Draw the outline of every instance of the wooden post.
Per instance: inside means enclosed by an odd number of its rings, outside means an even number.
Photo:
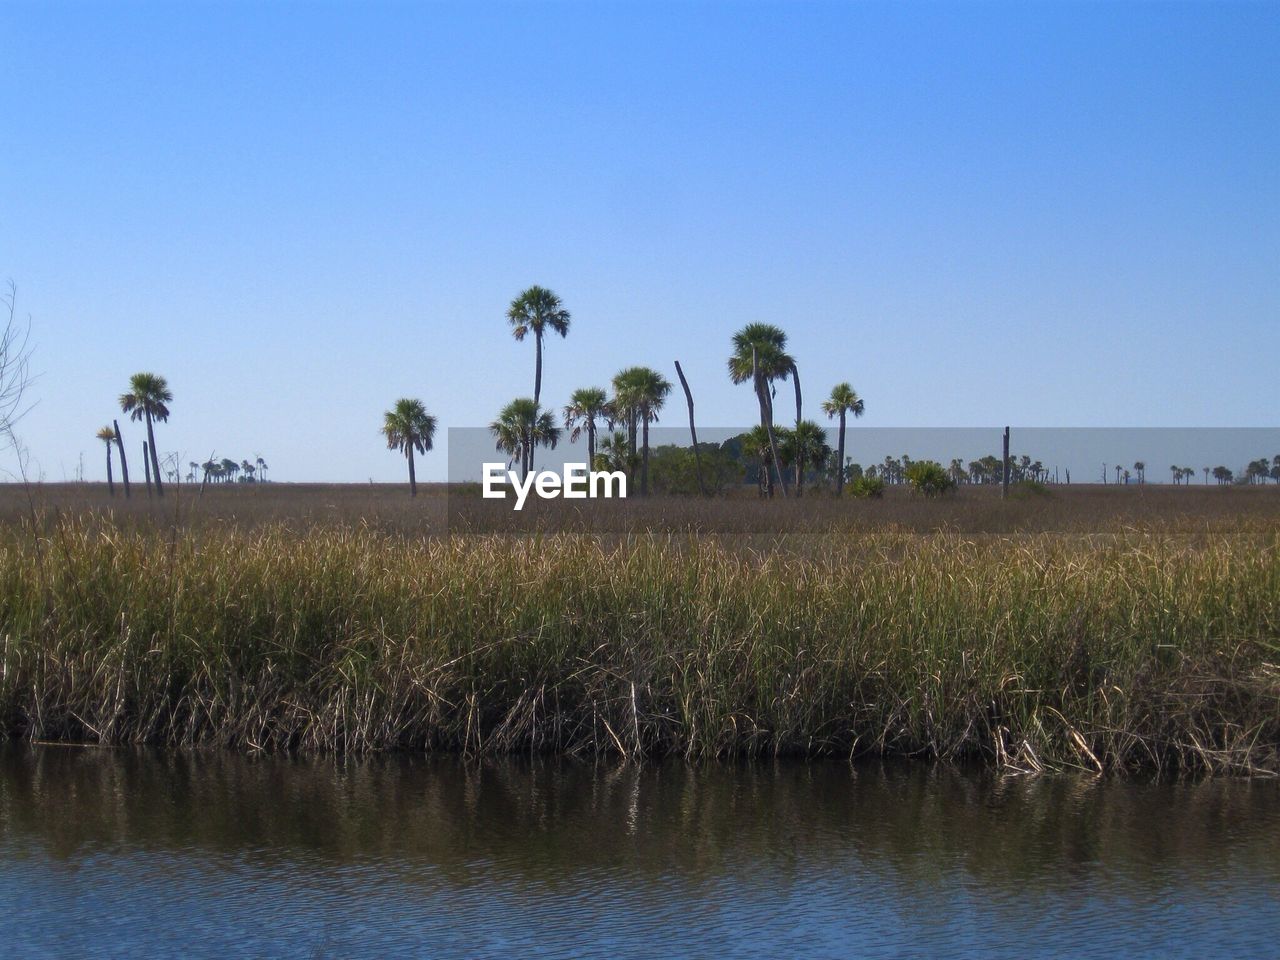
[[[122,480],[126,497],[127,499],[131,496],[126,453],[121,434],[117,420],[113,420],[114,433],[121,464]]]
[[[694,418],[694,403],[689,385],[678,360],[675,360],[675,368],[687,400],[690,428],[695,460],[696,472],[700,493],[706,497],[706,489],[704,484]]]
[[[1006,426],[1003,433],[1003,460],[1002,483],[1002,499],[1007,499],[1009,491],[1009,480],[1010,476],[1009,459],[1010,428]]]

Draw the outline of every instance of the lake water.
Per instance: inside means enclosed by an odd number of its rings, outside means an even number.
[[[187,756],[92,748],[0,746],[0,957],[580,957],[1280,956],[1280,783],[1237,781],[1147,785],[1069,777],[1012,780],[924,765],[850,767],[844,764],[590,765],[550,761],[485,762],[395,757],[361,761],[266,759],[216,753]]]

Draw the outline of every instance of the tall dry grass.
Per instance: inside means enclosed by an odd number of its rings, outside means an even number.
[[[1062,768],[1280,773],[1280,526],[1264,515],[1105,524],[1107,531],[968,534],[950,525],[920,533],[893,523],[787,536],[762,550],[759,537],[675,534],[429,537],[344,521],[163,524],[66,513],[8,525],[0,534],[0,726],[11,734],[34,738],[303,750],[369,751],[389,748],[707,756],[881,754],[981,760],[1009,769]]]

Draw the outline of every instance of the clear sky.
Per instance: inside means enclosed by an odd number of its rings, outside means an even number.
[[[113,416],[130,373],[149,369],[167,376],[176,397],[158,445],[192,459],[265,456],[276,480],[402,480],[404,463],[377,436],[382,412],[400,395],[420,396],[444,428],[484,426],[508,398],[532,394],[533,343],[513,341],[504,316],[509,299],[532,282],[554,288],[574,315],[569,338],[548,343],[543,398],[559,407],[574,387],[605,383],[622,365],[685,366],[706,425],[751,425],[753,397],[724,376],[729,335],[745,322],[764,319],[788,330],[811,406],[838,380],[850,380],[867,401],[866,426],[1275,426],[1280,332],[1280,4],[875,5],[871,4],[74,4],[0,3],[0,275],[17,283],[19,312],[32,318],[38,404],[19,429],[45,479],[105,474],[95,430]],[[420,476],[443,478],[444,452],[429,455]],[[684,417],[678,394],[662,422]]]

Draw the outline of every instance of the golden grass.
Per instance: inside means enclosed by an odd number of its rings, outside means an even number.
[[[902,755],[983,760],[1008,770],[1063,768],[1280,773],[1280,498],[1274,490],[1073,490],[1004,505],[981,490],[949,502],[849,503],[823,498],[797,503],[670,501],[626,504],[641,533],[550,533],[534,537],[424,535],[435,496],[393,499],[385,489],[267,487],[119,507],[89,511],[80,490],[37,490],[36,513],[0,498],[11,520],[0,533],[0,727],[22,737],[266,749],[365,751],[395,748],[641,755]],[[677,532],[729,524],[734,511],[753,512],[748,535]]]

